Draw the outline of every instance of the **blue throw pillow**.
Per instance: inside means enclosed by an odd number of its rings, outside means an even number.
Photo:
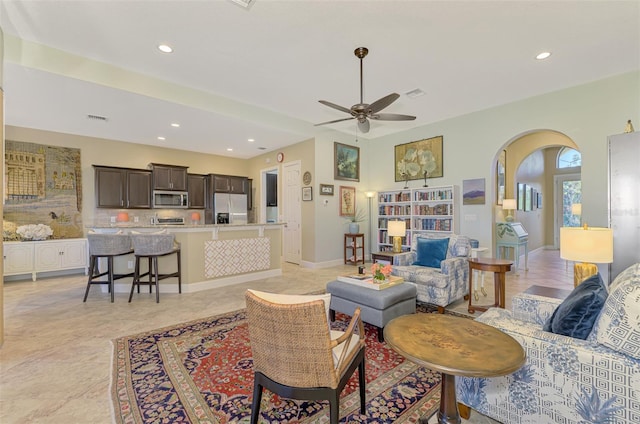
[[[602,309],[607,297],[608,293],[599,273],[585,280],[577,286],[565,300],[559,305],[545,324],[543,330],[579,339],[586,339],[589,335]]]
[[[437,268],[441,268],[441,261],[445,260],[446,258],[449,242],[449,238],[436,239],[418,238],[417,241],[417,260],[412,264],[423,266]]]

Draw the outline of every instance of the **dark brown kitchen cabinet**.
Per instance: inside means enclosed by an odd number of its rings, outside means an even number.
[[[213,175],[213,193],[222,193],[247,194],[247,177],[220,175]]]
[[[204,209],[206,206],[206,202],[207,198],[206,193],[206,176],[197,174],[188,174],[188,190],[189,208],[198,209]]]
[[[151,188],[152,176],[151,171],[138,169],[123,168],[98,166],[94,165],[95,177],[95,186],[96,208],[109,208],[116,209],[120,208],[135,209],[147,209],[151,208]]]
[[[187,191],[187,167],[157,164],[152,163],[150,165],[153,175],[153,190],[166,190]]]

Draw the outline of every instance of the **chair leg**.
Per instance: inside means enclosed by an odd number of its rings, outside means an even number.
[[[113,256],[109,256],[108,259],[108,285],[111,299],[110,299],[112,304],[114,301],[114,271],[114,263]]]
[[[262,389],[262,385],[254,381],[254,387],[251,413],[251,417],[250,424],[257,424],[258,422],[260,405],[261,403]]]
[[[338,424],[339,422],[339,394],[337,390],[335,390],[331,395],[330,400],[329,398],[330,408],[330,423],[333,424]]]
[[[148,276],[149,290],[150,295],[152,292],[152,275],[153,271],[152,264],[152,259],[150,256],[148,259],[148,268],[149,274]]]
[[[94,270],[96,262],[96,257],[92,255],[90,257],[89,273],[88,280],[87,285],[84,297],[83,302],[86,302],[90,288],[92,280],[92,278],[94,274]]]
[[[366,415],[366,397],[365,366],[365,361],[363,356],[363,360],[359,363],[358,367],[359,381],[360,405],[360,411],[362,415]]]
[[[139,292],[140,267],[139,258],[137,255],[135,258],[134,277],[132,283],[130,294],[128,302],[130,303],[131,302],[135,287],[138,286],[138,294]]]
[[[179,292],[181,295],[181,252],[179,249],[177,252],[177,260],[178,280],[178,284]]]
[[[158,261],[158,257],[154,255],[153,259],[154,273],[155,282],[156,296],[156,303],[159,303],[159,278]],[[150,292],[151,290],[151,284],[150,286]]]

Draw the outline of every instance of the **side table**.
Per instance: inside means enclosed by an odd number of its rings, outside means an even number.
[[[344,264],[351,264],[356,265],[361,262],[364,266],[365,261],[364,248],[364,234],[362,233],[355,234],[349,233],[344,234]]]
[[[390,252],[382,251],[381,252],[371,253],[371,259],[372,263],[381,262],[379,263],[394,265],[394,257],[401,254],[407,252],[396,253],[389,251]]]
[[[505,308],[505,282],[506,278],[505,273],[511,270],[513,262],[501,259],[485,258],[472,258],[468,260],[469,266],[469,298],[468,313],[475,313],[475,310],[486,311],[489,307],[481,306],[472,306],[472,297],[473,271],[475,270],[493,272],[494,274],[494,290],[495,294],[494,305],[490,306]]]

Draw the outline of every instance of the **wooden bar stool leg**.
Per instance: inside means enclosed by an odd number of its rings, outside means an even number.
[[[153,261],[151,257],[148,257],[148,269],[149,273],[148,277],[149,287],[149,292],[151,295],[152,291],[152,270],[153,272],[152,263]]]
[[[137,285],[138,287],[138,292],[139,294],[139,290],[140,268],[140,263],[139,258],[137,255],[135,258],[134,276],[128,302],[130,303],[131,302],[134,291],[135,286]]]
[[[114,263],[113,256],[109,255],[111,256],[108,256],[108,285],[110,294],[111,302],[112,304],[114,301],[114,274],[113,269]]]
[[[179,249],[177,252],[177,260],[178,278],[178,282],[179,292],[181,295],[181,252]]]
[[[156,303],[159,303],[159,278],[158,261],[158,257],[154,255],[153,259],[154,273],[155,280],[156,298]],[[151,285],[150,288],[151,290]]]
[[[90,288],[92,282],[92,278],[94,274],[94,269],[96,261],[96,257],[92,255],[91,254],[90,259],[89,271],[88,274],[89,274],[88,278],[87,285],[84,297],[83,302],[86,302]]]

